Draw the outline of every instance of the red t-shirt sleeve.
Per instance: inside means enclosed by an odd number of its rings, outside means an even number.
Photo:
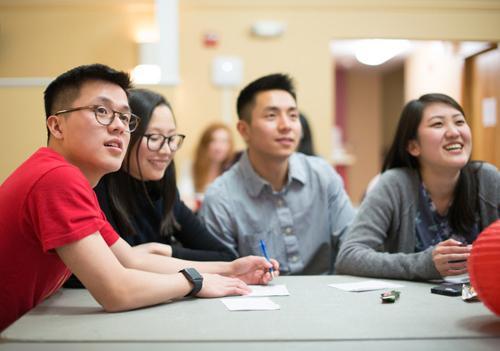
[[[116,242],[119,237],[106,220],[100,208],[95,194],[87,180],[78,168],[69,165],[55,168],[44,174],[33,187],[28,196],[26,202],[28,217],[27,219],[34,228],[36,233],[45,252],[52,249],[74,242],[99,231],[109,247]]]

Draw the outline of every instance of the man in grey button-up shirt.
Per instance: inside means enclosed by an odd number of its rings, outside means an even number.
[[[317,157],[308,156],[295,152],[301,133],[301,128],[294,89],[290,77],[280,74],[273,74],[261,78],[251,83],[240,92],[237,104],[239,120],[237,128],[249,147],[237,163],[214,182],[207,191],[200,213],[209,231],[240,255],[261,255],[259,243],[261,239],[266,242],[269,255],[279,261],[281,274],[319,274],[332,273],[340,239],[354,216],[352,205],[344,190],[342,180],[329,164]]]

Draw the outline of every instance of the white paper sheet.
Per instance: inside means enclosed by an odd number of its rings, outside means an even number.
[[[400,288],[404,286],[402,285],[393,283],[379,280],[368,280],[352,283],[329,284],[330,287],[337,288],[341,290],[353,292],[359,292],[379,290],[387,289]]]
[[[281,309],[279,305],[275,303],[267,297],[230,297],[219,299],[230,311],[243,311],[266,310],[276,310]]]
[[[275,285],[269,284],[271,285],[251,285],[249,286],[252,290],[253,291],[249,294],[243,296],[247,297],[268,296],[286,296],[290,295],[289,291],[287,289],[286,285],[282,284]]]

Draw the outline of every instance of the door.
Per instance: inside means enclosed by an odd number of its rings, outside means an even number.
[[[465,69],[464,92],[464,106],[472,131],[473,144],[472,159],[485,161],[494,164],[498,169],[500,166],[500,129],[499,125],[500,121],[499,117],[500,105],[500,48],[494,48],[466,59]]]

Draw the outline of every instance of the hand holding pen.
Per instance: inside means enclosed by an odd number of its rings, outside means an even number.
[[[266,259],[266,260],[272,264],[272,263],[269,257],[267,252],[267,248],[265,243],[264,240],[260,240],[260,247],[263,255]],[[272,265],[269,269],[270,275],[271,273],[272,278],[275,278],[273,266],[272,268]]]
[[[222,274],[231,277],[240,279],[247,284],[258,285],[263,285],[267,284],[275,277],[279,276],[279,262],[273,259],[267,259],[261,256],[250,255],[248,256],[241,257],[231,262],[227,262],[229,270]],[[271,270],[269,267],[269,262],[271,265]]]

